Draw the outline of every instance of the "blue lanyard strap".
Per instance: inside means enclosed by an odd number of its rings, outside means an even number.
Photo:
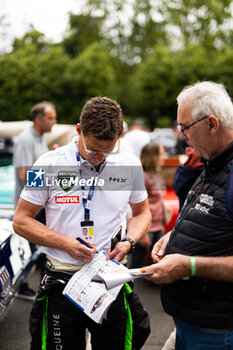
[[[82,200],[84,211],[84,220],[90,221],[90,211],[91,201],[94,193],[95,187],[95,181],[93,181],[92,185],[89,190],[88,193],[87,197],[86,195],[85,186],[83,185],[81,185],[82,195]],[[79,155],[78,149],[78,145],[77,143],[76,150],[76,157],[79,167],[80,180],[82,179],[81,162],[80,153]],[[105,160],[101,163],[99,171],[96,171],[95,175],[95,179],[97,177],[103,168],[103,166],[105,162]]]

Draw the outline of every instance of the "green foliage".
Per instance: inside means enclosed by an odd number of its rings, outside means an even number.
[[[153,16],[153,10],[159,11],[159,7],[155,5],[153,6],[151,0],[135,0],[133,8],[134,14],[132,18],[131,25],[131,33],[128,39],[129,46],[131,53],[132,58],[136,61],[140,62],[149,56],[153,51],[154,46],[157,44],[161,45],[163,44],[167,45],[168,43],[167,34],[165,30],[165,21],[156,19],[156,16]]]
[[[177,38],[185,47],[191,43],[202,43],[206,48],[211,49],[216,48],[216,39],[219,39],[219,34],[220,32],[224,33],[225,29],[222,28],[223,23],[232,17],[231,10],[231,0],[207,0],[203,2],[202,0],[170,0],[167,2],[163,2],[163,12],[167,22],[173,27],[178,34]]]
[[[111,51],[111,53],[129,64],[139,63],[151,53],[155,44],[163,44],[168,43],[166,30],[164,21],[160,15],[160,1],[142,0],[111,0],[110,2],[106,0],[101,1],[91,0],[86,0],[86,7],[90,14],[101,13],[102,25],[102,34]]]
[[[103,35],[109,43],[112,48],[112,52],[123,60],[131,64],[140,62],[150,55],[155,45],[166,45],[174,49],[174,42],[176,47],[185,47],[191,44],[201,44],[210,50],[215,49],[224,44],[225,40],[232,37],[228,34],[232,29],[232,17],[231,0],[207,0],[204,2],[201,0],[171,0],[167,1],[155,0],[110,0],[85,0],[85,7],[89,14],[101,13],[102,29],[106,29]]]
[[[232,80],[233,72],[233,51],[232,49],[228,47],[224,47],[218,55],[216,55],[215,59],[212,64],[211,71],[212,75],[211,76],[211,80],[221,83],[223,83],[226,87],[232,99],[233,97],[233,78]]]
[[[209,80],[211,79],[213,63],[218,55],[218,52],[209,51],[208,49],[199,44],[194,45],[188,45],[185,49],[177,51],[174,55],[177,74],[177,81],[176,85],[178,90],[183,90],[184,86],[192,84],[196,82],[196,81]]]
[[[31,44],[35,46],[34,47],[35,49],[36,47],[39,53],[42,49],[46,49],[49,44],[45,39],[45,35],[42,33],[36,30],[32,27],[32,30],[26,33],[25,34],[22,38],[15,38],[13,44],[13,50],[18,50],[24,48],[29,45]]]
[[[0,94],[1,120],[22,120],[27,118],[30,109],[33,104],[43,100],[48,100],[54,102],[61,100],[64,92],[63,85],[63,79],[61,75],[67,65],[69,59],[63,52],[61,48],[57,47],[49,49],[46,53],[38,55],[38,48],[33,44],[29,44],[7,55],[1,57],[0,62],[0,85],[1,83]]]
[[[172,118],[168,116],[163,116],[157,119],[157,126],[160,128],[171,128],[174,121],[175,120],[170,119]]]
[[[36,51],[31,45],[26,48],[0,57],[0,98],[1,120],[5,120],[9,121],[14,120],[22,120],[26,118],[31,104],[30,102],[33,94],[33,90],[36,84],[37,66],[35,59],[36,55]]]
[[[132,113],[145,115],[151,127],[157,125],[157,119],[164,115],[170,114],[172,107],[173,107],[177,92],[175,88],[177,74],[173,56],[167,48],[163,46],[158,46],[150,56],[150,57],[139,65],[138,68],[131,81],[131,96],[135,98],[130,100],[134,102],[131,107]]]
[[[146,116],[151,127],[153,127],[161,125],[161,119],[165,116],[170,116],[170,125],[176,118],[176,96],[186,85],[190,85],[199,80],[208,80],[213,79],[213,66],[215,61],[218,56],[218,52],[214,54],[209,51],[200,45],[190,45],[183,50],[173,51],[164,46],[155,47],[154,53],[146,60],[139,65],[131,81],[130,101],[132,102],[130,111],[135,115],[139,113]],[[168,121],[164,122],[167,127]],[[218,72],[217,67],[214,71]],[[227,69],[231,69],[229,65]]]
[[[66,112],[62,103],[66,101],[68,93],[65,83],[64,79],[65,73],[70,63],[70,59],[68,55],[64,51],[62,47],[58,46],[50,49],[46,54],[37,56],[35,59],[37,63],[38,73],[36,87],[33,98],[35,103],[39,101],[46,100],[53,102],[56,106],[58,116],[58,120],[60,123],[63,119],[65,122]]]
[[[102,49],[98,43],[92,44],[76,58],[72,59],[66,54],[61,46],[56,46],[48,48],[45,52],[39,52],[37,45],[29,43],[24,45],[8,55],[4,55],[0,57],[0,98],[1,120],[5,121],[26,119],[31,106],[36,103],[43,100],[47,100],[55,103],[57,109],[59,122],[70,123],[76,123],[78,119],[81,108],[88,98],[98,95],[107,95],[113,98],[116,96],[114,89],[115,83],[115,77],[110,58],[108,54]]]
[[[65,84],[69,93],[68,98],[66,102],[68,118],[65,119],[69,122],[76,123],[77,121],[83,104],[90,98],[94,96],[104,96],[106,95],[115,99],[114,86],[115,78],[109,55],[102,49],[98,43],[94,43],[85,49],[79,56],[72,60],[67,68],[64,78]]]
[[[101,38],[100,30],[102,21],[101,18],[90,16],[92,15],[78,15],[70,14],[69,20],[69,24],[70,28],[68,34],[64,39],[62,43],[66,51],[71,57],[75,57],[81,53],[84,49],[94,42],[98,42]]]

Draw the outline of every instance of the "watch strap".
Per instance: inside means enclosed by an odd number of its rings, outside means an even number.
[[[128,254],[130,254],[134,252],[135,250],[135,243],[133,239],[129,237],[125,237],[122,241],[122,242],[127,241],[131,244],[131,248]]]

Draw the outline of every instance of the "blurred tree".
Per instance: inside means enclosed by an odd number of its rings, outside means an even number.
[[[199,80],[208,80],[213,79],[213,65],[220,52],[216,51],[210,50],[201,44],[189,44],[183,49],[178,50],[174,54],[177,76],[176,85],[176,89],[182,90],[185,85],[192,84]]]
[[[232,80],[233,72],[233,52],[232,48],[226,46],[225,45],[219,53],[219,54],[215,56],[215,58],[212,63],[211,72],[211,79],[217,82],[222,83],[226,86],[231,97],[232,99],[233,97],[233,78]]]
[[[223,45],[226,39],[230,40],[232,36],[228,33],[232,31],[232,0],[207,0],[204,2],[201,0],[172,0],[168,1],[154,0],[110,0],[85,0],[85,9],[93,15],[101,14],[102,27],[101,28],[103,36],[108,39],[108,43],[111,48],[110,52],[114,54],[130,64],[142,62],[152,52],[155,45],[166,45],[174,49],[189,46],[187,45],[201,43],[208,49],[215,49]]]
[[[36,49],[40,52],[43,49],[49,48],[47,47],[52,45],[45,39],[45,34],[42,33],[36,30],[35,30],[33,26],[31,26],[31,30],[25,33],[23,37],[21,38],[15,38],[13,44],[13,51],[15,51],[21,49],[30,44],[33,44]]]
[[[174,57],[166,46],[157,46],[152,54],[143,62],[139,65],[131,80],[131,88],[129,102],[131,106],[130,110],[133,115],[142,115],[146,116],[151,128],[157,125],[157,119],[164,115],[171,115],[176,111],[170,110],[174,107],[174,103],[176,96],[176,87],[177,77],[176,66],[174,63]]]
[[[187,46],[191,43],[202,43],[206,48],[211,49],[215,48],[223,43],[225,38],[227,35],[226,24],[232,22],[232,8],[231,10],[232,0],[207,0],[204,2],[201,0],[170,0],[167,2],[161,2],[163,9],[162,11],[170,28],[171,33],[174,38],[173,40],[180,42],[183,46]],[[218,40],[222,38],[221,43]]]
[[[72,60],[66,70],[64,77],[66,88],[66,101],[63,100],[67,117],[65,122],[73,123],[77,123],[83,104],[90,98],[94,96],[108,96],[114,98],[116,97],[114,89],[115,83],[115,74],[111,64],[111,60],[108,53],[105,52],[98,43],[93,43],[82,52],[79,56]]]
[[[66,52],[73,57],[77,56],[88,46],[93,42],[97,42],[101,40],[101,35],[100,30],[102,22],[102,18],[98,17],[94,17],[89,14],[85,15],[83,14],[77,15],[70,13],[69,18],[69,27],[68,34],[62,42]]]
[[[191,84],[199,80],[209,80],[214,78],[213,73],[219,70],[214,63],[216,59],[218,60],[219,52],[209,52],[206,48],[201,45],[195,45],[190,45],[183,49],[176,51],[172,51],[168,48],[164,46],[156,46],[153,53],[143,62],[139,64],[134,75],[131,77],[129,88],[129,95],[130,113],[134,115],[142,114],[146,116],[149,122],[151,128],[158,126],[164,116],[170,116],[170,126],[176,118],[176,97],[181,90],[187,85]],[[233,72],[233,68],[228,63],[228,73]],[[169,125],[168,118],[165,124]]]
[[[0,57],[0,96],[1,120],[9,121],[12,120],[22,120],[27,119],[29,110],[33,104],[43,100],[49,100],[57,104],[58,114],[63,112],[61,99],[66,97],[66,92],[62,72],[64,72],[70,60],[61,47],[50,48],[44,54],[38,54],[38,48],[33,44],[28,44],[23,47],[9,54]]]
[[[167,45],[168,43],[167,34],[165,30],[165,21],[162,19],[159,6],[159,2],[157,1],[144,0],[144,1],[139,0],[135,0],[133,4],[133,10],[134,14],[131,21],[131,32],[128,38],[129,48],[131,55],[128,56],[132,58],[137,63],[142,61],[152,53],[155,45]]]
[[[130,64],[139,63],[151,53],[155,44],[163,44],[167,43],[167,35],[165,29],[163,18],[161,16],[159,5],[161,0],[144,0],[143,2],[140,0],[113,0],[109,1],[105,0],[86,0],[86,7],[91,14],[101,14],[102,24],[102,36],[104,33],[105,42],[108,46],[111,54],[118,57]]]
[[[219,40],[225,44],[221,46],[224,47],[222,48],[227,47],[232,48],[233,46],[233,30],[232,26],[228,26],[230,25],[226,26],[227,28],[224,32],[220,32],[219,35]]]
[[[0,118],[4,121],[23,120],[28,116],[28,112],[31,105],[29,107],[29,101],[31,101],[37,81],[37,71],[36,56],[37,52],[34,47],[30,45],[30,46],[12,53],[0,56],[0,107],[1,113]]]
[[[34,93],[34,99],[36,98],[37,101],[47,100],[51,101],[55,103],[58,116],[58,122],[61,123],[61,122],[66,123],[67,113],[63,104],[69,97],[69,92],[65,83],[65,75],[71,62],[70,58],[64,51],[63,46],[56,46],[49,49],[46,53],[42,55],[38,55],[36,59],[38,71],[37,82]]]
[[[34,103],[43,100],[48,100],[56,104],[58,115],[58,121],[65,123],[76,123],[78,119],[81,108],[88,98],[98,95],[106,95],[115,98],[116,94],[115,90],[115,73],[111,63],[110,57],[101,47],[97,42],[89,46],[77,57],[72,59],[66,54],[61,46],[48,47],[46,51],[38,51],[38,45],[34,43],[26,43],[9,54],[0,56],[0,98],[1,120],[22,120],[27,118],[29,110]]]

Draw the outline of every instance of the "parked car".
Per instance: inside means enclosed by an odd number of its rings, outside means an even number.
[[[150,136],[151,140],[155,141],[160,144],[164,146],[165,151],[168,156],[176,154],[175,153],[175,149],[177,141],[177,136],[173,129],[171,128],[155,128],[150,134]]]
[[[31,244],[25,239],[17,235],[14,231],[12,227],[12,221],[8,219],[0,219],[0,321],[2,321],[8,308],[13,301],[18,290],[37,260],[39,254],[39,250],[35,246]]]
[[[5,218],[12,219],[14,212],[13,199],[15,182],[14,175],[14,169],[12,164],[8,165],[0,166],[0,218]],[[1,163],[1,157],[0,159],[0,165]]]
[[[14,169],[12,164],[12,142],[10,138],[1,137],[0,140],[0,321],[3,321],[5,315],[13,301],[21,285],[26,278],[38,259],[39,251],[35,245],[31,244],[25,239],[17,235],[14,231],[12,225],[12,220],[14,212],[13,199],[15,179],[14,178]]]

